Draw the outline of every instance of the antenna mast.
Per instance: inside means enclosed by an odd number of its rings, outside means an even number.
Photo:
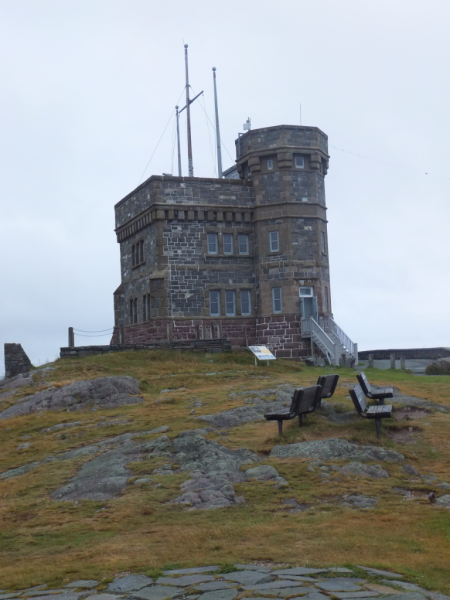
[[[177,137],[178,157],[178,176],[180,177],[182,176],[181,157],[180,141],[179,124],[179,107],[178,105],[174,108],[176,108],[176,115],[177,133]]]
[[[188,64],[188,46],[189,45],[185,44],[185,60],[186,82],[186,98],[187,120],[187,127],[188,149],[188,157],[189,177],[193,177],[194,175],[193,165],[192,150],[191,132],[190,113],[189,85]]]
[[[222,165],[221,152],[220,131],[219,124],[218,103],[217,99],[216,76],[216,68],[214,67],[212,68],[213,74],[214,88],[215,106],[216,128],[217,151],[218,171],[218,177],[222,179]]]

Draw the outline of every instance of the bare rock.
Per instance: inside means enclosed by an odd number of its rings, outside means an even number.
[[[55,410],[60,409],[71,410],[79,410],[94,406],[109,408],[142,402],[142,398],[138,396],[140,392],[138,380],[128,376],[120,377],[101,377],[86,381],[78,381],[58,389],[50,388],[27,397],[21,402],[6,409],[0,413],[0,419],[4,419],[45,410]]]

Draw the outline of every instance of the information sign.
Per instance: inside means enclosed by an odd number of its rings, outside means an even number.
[[[270,351],[266,346],[250,346],[249,348],[255,356],[255,359],[268,361],[269,360],[276,360],[276,358]]]

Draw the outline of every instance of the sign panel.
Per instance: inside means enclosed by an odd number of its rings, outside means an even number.
[[[276,358],[270,351],[266,346],[249,346],[249,348],[258,360],[276,360]]]

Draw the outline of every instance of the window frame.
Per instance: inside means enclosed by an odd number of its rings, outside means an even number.
[[[239,233],[238,236],[238,254],[241,255],[248,256],[250,253],[250,238],[249,234],[243,233]],[[242,252],[241,249],[241,239],[245,237],[246,245],[246,252]]]
[[[218,290],[210,290],[209,293],[209,308],[210,316],[216,317],[221,315],[220,296],[220,291]],[[217,304],[217,308],[218,312],[212,312],[212,307],[213,303]],[[213,301],[213,294],[217,294],[217,301]]]
[[[282,303],[282,288],[280,287],[273,287],[272,290],[272,310],[274,314],[280,314],[283,312]],[[276,309],[276,303],[279,302],[279,310]],[[279,298],[276,298],[276,293],[279,292]]]
[[[219,252],[218,235],[217,233],[209,232],[211,233],[207,233],[207,254],[210,255],[218,255]],[[210,238],[211,240],[213,235],[214,236],[215,244],[215,252],[210,251]]]
[[[249,316],[252,314],[251,309],[251,291],[249,290],[241,290],[240,293],[240,297],[241,315],[244,316]],[[243,300],[244,295],[247,296],[248,300],[248,312],[245,312],[243,308],[244,303]]]
[[[225,316],[236,316],[236,294],[235,290],[225,290]],[[229,298],[231,295],[232,303],[232,312],[229,312],[228,307],[229,309],[229,302],[230,302]]]
[[[299,289],[299,297],[302,298],[310,298],[314,296],[314,290],[313,286],[300,286]],[[302,290],[310,290],[311,293],[307,293],[303,292],[302,294]]]
[[[304,169],[305,167],[305,159],[303,155],[296,155],[294,156],[294,160],[295,168],[298,169]],[[300,161],[301,159],[301,164],[297,164],[299,163],[296,161]]]
[[[269,240],[270,252],[279,252],[280,250],[279,235],[278,229],[274,231],[270,231],[269,234]],[[276,248],[273,247],[273,242],[276,241]],[[273,234],[275,234],[275,239],[273,239]]]
[[[225,233],[224,232],[222,242],[223,240],[223,254],[227,256],[234,255],[234,235],[231,233]],[[231,250],[230,252],[226,251],[226,239],[229,239],[231,242]]]
[[[328,313],[329,313],[329,302],[328,287],[326,286],[324,286],[324,290],[325,308],[325,312]]]
[[[326,239],[325,232],[323,231],[321,231],[321,249],[323,254],[326,254]]]
[[[273,159],[267,159],[267,170],[273,170]]]

